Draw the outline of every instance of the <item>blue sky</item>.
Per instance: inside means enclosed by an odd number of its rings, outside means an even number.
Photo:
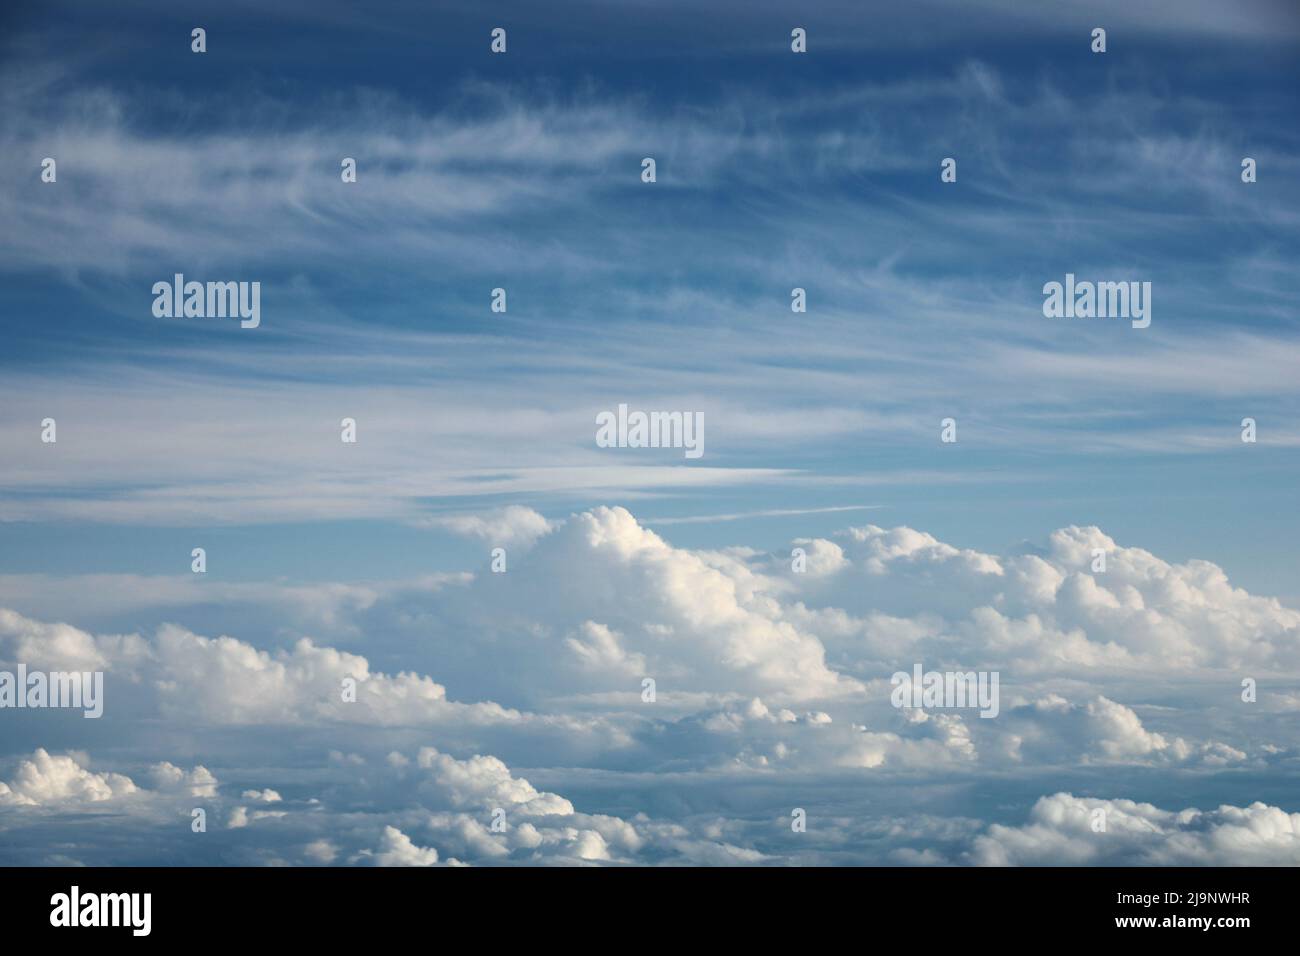
[[[22,618],[11,638],[63,621],[93,642],[128,633],[156,642],[164,624],[286,655],[302,637],[367,657],[376,670],[429,674],[460,701],[495,701],[555,720],[599,712],[600,681],[523,688],[499,676],[476,680],[486,647],[543,631],[618,670],[637,656],[626,624],[617,668],[593,609],[547,604],[558,583],[537,583],[538,619],[485,576],[490,548],[571,555],[578,575],[615,539],[655,552],[645,532],[771,601],[844,679],[872,679],[824,614],[873,615],[848,583],[817,593],[759,587],[796,541],[844,541],[849,528],[913,529],[934,539],[917,554],[986,554],[1017,568],[1035,554],[1069,577],[1071,549],[1054,532],[1095,527],[1140,568],[1154,554],[1180,583],[1145,598],[1190,629],[1233,618],[1239,648],[1294,643],[1300,395],[1297,299],[1300,16],[1285,2],[1050,5],[926,2],[868,13],[859,4],[670,3],[450,4],[191,4],[53,5],[4,12],[0,54],[0,323],[0,604]],[[1132,690],[1134,660],[1077,693],[1038,674],[1023,706],[1105,724],[1114,715],[1095,699],[1205,715],[1202,683],[1161,704]],[[706,453],[596,447],[595,414],[619,405],[702,412]],[[260,281],[262,323],[153,317],[151,286],[180,272],[189,279]],[[1152,282],[1152,321],[1044,318],[1042,285],[1065,277]],[[119,759],[225,760],[224,781],[260,761],[200,719],[184,745],[133,725]],[[1231,746],[1250,764],[1254,788],[1198,777],[1206,801],[1275,803],[1291,772],[1244,745],[1254,732],[1224,717]],[[781,691],[722,676],[671,718],[685,749],[645,772],[664,773],[710,750],[692,736],[705,710]],[[597,747],[545,755],[528,779],[570,797],[607,786],[582,775],[637,763]],[[1147,654],[1169,636],[1158,622],[1122,626],[1103,618],[1074,621],[1095,642]],[[1162,763],[1134,771],[1134,799],[1180,798],[1187,785]],[[940,641],[984,626],[981,599],[1014,617],[1019,598],[971,593]],[[425,645],[425,624],[457,619],[477,653]],[[534,743],[466,735],[452,751],[535,754]],[[57,742],[24,723],[0,755],[14,760]],[[801,664],[792,700],[819,701],[828,687]],[[986,823],[1005,795],[941,808]],[[997,858],[953,834],[938,853]],[[1177,666],[1255,659],[1197,649]],[[207,548],[207,575],[189,573],[191,548]],[[338,441],[341,418],[357,419],[358,444]],[[1231,586],[1211,587],[1199,561],[1221,568]],[[508,29],[508,53],[490,53],[490,30]],[[794,26],[808,30],[808,54],[789,51]],[[207,53],[190,52],[191,27],[207,29]],[[59,422],[56,445],[39,442],[44,417]],[[357,159],[358,182],[340,182],[341,158]],[[88,749],[77,723],[56,746]],[[57,183],[39,180],[45,156],[58,160]],[[1258,421],[1258,442],[1240,441],[1242,418]],[[1107,28],[1107,52],[1088,49],[1095,26]],[[957,443],[938,440],[945,417],[957,419]],[[449,608],[439,589],[473,579]],[[808,312],[790,311],[793,287],[807,290]],[[645,156],[657,159],[657,183],[639,180]],[[495,287],[508,290],[506,314],[488,308]],[[943,158],[957,159],[957,182],[940,182]],[[1245,156],[1258,161],[1258,182],[1240,181]],[[934,607],[899,608],[916,628]],[[936,570],[929,586],[969,592]],[[165,689],[180,677],[130,672]],[[748,833],[735,845],[776,854]],[[848,828],[830,843],[859,847]]]
[[[436,479],[403,500],[414,513],[519,501],[556,515],[623,495],[662,495],[654,515],[869,504],[968,544],[1000,548],[1066,522],[1092,522],[1184,557],[1214,555],[1250,584],[1285,590],[1294,505],[1294,177],[1294,62],[1282,13],[1257,15],[1252,36],[1219,37],[1211,9],[1176,32],[1119,22],[1104,57],[1068,40],[1078,17],[1026,24],[984,15],[963,29],[897,24],[901,48],[847,12],[808,21],[813,55],[790,57],[782,13],[632,8],[576,11],[560,30],[520,11],[508,55],[494,58],[477,43],[491,15],[448,11],[405,44],[393,38],[426,14],[413,6],[384,17],[287,13],[265,20],[238,6],[207,27],[216,42],[204,57],[164,40],[194,18],[182,12],[20,22],[8,41],[13,101],[7,175],[14,221],[3,306],[9,320],[5,367],[51,406],[71,400],[59,381],[175,397],[174,379],[193,382],[187,401],[219,412],[222,391],[280,385],[345,393],[403,384],[403,406],[432,420],[472,403],[516,419],[536,412],[548,465],[590,452],[590,410],[640,395],[684,396],[710,408],[710,494],[663,479],[614,479],[596,495],[531,480],[498,494],[485,484],[448,495]],[[260,278],[268,320],[259,331],[152,318],[146,288],[175,271]],[[37,546],[44,567],[165,566],[150,525],[200,531],[208,522],[133,512],[96,559],[14,505],[12,570]],[[1150,330],[1042,318],[1040,285],[1066,273],[1152,280],[1157,315]],[[164,466],[70,486],[47,473],[8,485],[15,496],[104,498],[169,479]],[[389,522],[339,528],[363,560],[422,562],[401,528]],[[536,456],[489,433],[459,464],[502,474]],[[58,195],[21,171],[82,137],[113,152],[63,158]],[[265,529],[250,550],[297,567],[284,528]],[[720,542],[739,529],[691,525],[686,543]],[[358,154],[361,181],[345,191],[335,156]],[[1262,422],[1259,446],[1242,448],[1236,424],[1247,414]],[[654,190],[638,182],[639,158],[653,153],[663,173]],[[937,447],[938,420],[959,418],[959,448]],[[507,317],[487,312],[488,291],[502,284],[512,299]],[[1261,161],[1260,182],[1247,187],[1237,177],[1241,155]],[[797,319],[787,308],[791,287],[808,288],[811,310]],[[775,544],[788,533],[766,521],[741,531]],[[939,183],[938,160],[958,158],[959,183]],[[748,469],[781,469],[786,480],[746,480]],[[356,573],[309,559],[304,574]],[[233,504],[212,516],[238,525],[245,516]],[[251,554],[237,563],[250,576],[268,572]]]

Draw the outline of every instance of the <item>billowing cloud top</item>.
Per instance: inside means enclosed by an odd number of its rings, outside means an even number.
[[[308,609],[296,587],[228,593],[278,618],[277,635],[266,648],[232,636],[207,637],[167,622],[144,634],[107,635],[0,611],[0,664],[106,673],[105,725],[131,744],[103,767],[86,752],[55,753],[43,744],[58,713],[31,711],[20,728],[31,749],[14,764],[0,794],[17,859],[41,859],[33,840],[58,813],[113,806],[142,828],[169,833],[174,852],[201,859],[409,865],[532,862],[775,862],[783,860],[986,863],[1298,862],[1294,815],[1258,799],[1202,810],[1129,796],[1155,779],[1197,780],[1224,773],[1286,777],[1297,759],[1294,727],[1274,718],[1300,710],[1296,668],[1300,613],[1232,586],[1222,570],[1204,560],[1175,565],[1088,527],[1057,530],[1042,548],[998,555],[954,547],[913,528],[862,525],[822,538],[798,538],[778,552],[683,550],[643,527],[629,511],[615,506],[552,521],[516,513],[465,524],[471,535],[505,520],[534,529],[502,574],[483,567],[438,581],[376,583],[367,602],[323,586]],[[972,707],[895,707],[893,674],[923,671],[998,674],[999,705],[988,720]],[[975,813],[946,792],[951,780],[999,780],[1008,793]],[[865,817],[815,809],[849,786]],[[211,831],[191,834],[186,822],[197,807],[210,813]],[[159,609],[169,617],[189,614],[164,587]],[[795,835],[788,818],[799,807],[817,824]],[[910,811],[893,789],[900,780],[920,794]],[[145,581],[129,600],[147,612],[153,587]],[[113,858],[87,834],[87,860]],[[1062,783],[1097,798],[1034,790]],[[202,765],[184,771],[182,755],[202,753]],[[391,673],[374,660],[404,660],[406,669]],[[888,819],[892,836],[867,838]]]

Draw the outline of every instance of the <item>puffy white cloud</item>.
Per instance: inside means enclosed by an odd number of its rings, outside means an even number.
[[[310,862],[323,865],[329,865],[337,858],[338,850],[331,841],[324,839],[318,839],[312,841],[304,846],[302,852],[304,857]]]
[[[91,771],[89,755],[77,751],[53,755],[44,748],[37,748],[31,756],[21,760],[8,783],[0,782],[0,805],[66,810],[89,804],[123,802],[147,809],[156,798],[171,800],[216,797],[218,780],[206,767],[197,766],[187,771],[168,762],[152,765],[147,772],[154,785],[152,790],[139,787],[129,776],[114,772]]]
[[[1224,571],[1206,560],[1172,565],[1141,549],[1121,546],[1095,527],[1070,527],[1054,532],[1044,553],[997,556],[957,549],[908,528],[885,529],[870,525],[841,532],[835,539],[845,558],[830,574],[789,574],[782,558],[768,561],[767,571],[781,576],[787,593],[801,602],[798,619],[824,636],[832,658],[847,644],[858,645],[858,655],[886,660],[907,645],[915,653],[962,653],[967,664],[983,661],[1037,674],[1073,672],[1081,667],[1100,671],[1145,668],[1164,673],[1210,668],[1248,668],[1288,671],[1300,650],[1300,612],[1231,586]],[[1093,572],[1094,550],[1106,554],[1105,572]]]
[[[600,508],[555,523],[512,557],[508,573],[468,572],[435,582],[370,583],[371,599],[333,604],[330,614],[290,619],[275,647],[165,624],[150,636],[102,635],[0,612],[0,658],[39,667],[90,665],[106,670],[106,723],[128,738],[159,721],[204,749],[206,766],[236,768],[241,800],[223,801],[212,773],[136,757],[126,768],[154,789],[132,794],[127,776],[91,772],[85,759],[19,772],[0,791],[7,806],[93,805],[119,799],[202,803],[226,823],[221,851],[242,862],[452,860],[478,864],[844,861],[919,864],[965,859],[1021,861],[1027,837],[980,825],[976,813],[939,796],[990,773],[1022,792],[1046,768],[1062,786],[1104,780],[1128,785],[1160,767],[1196,779],[1227,769],[1284,766],[1300,752],[1295,728],[1275,718],[1294,709],[1300,690],[1289,675],[1300,615],[1276,601],[1246,594],[1208,563],[1170,564],[1088,528],[1063,528],[1039,551],[994,556],[952,546],[913,529],[865,526],[823,539],[796,539],[810,557],[806,573],[793,572],[787,549],[694,551],[673,546],[620,508]],[[969,710],[891,707],[888,676],[920,662],[926,669],[995,670],[1001,675],[1002,710],[991,720]],[[865,817],[823,818],[809,840],[787,846],[776,840],[793,791],[808,803],[842,784]],[[901,778],[934,803],[920,827],[908,806],[878,807]],[[299,624],[328,618],[333,635],[364,645],[365,654],[298,634]],[[311,801],[275,799],[302,792],[306,771],[290,769],[305,752],[321,787]],[[1240,700],[1241,675],[1259,678],[1259,703]],[[1096,852],[1044,831],[1068,855]],[[657,700],[641,699],[641,677],[656,678]],[[1096,548],[1107,554],[1106,572],[1090,570]],[[753,799],[722,821],[716,807]],[[232,734],[257,744],[247,761]],[[347,678],[357,681],[355,703],[342,699]],[[1023,830],[1046,826],[1037,814]]]
[[[977,754],[967,725],[958,714],[937,713],[932,716],[923,711],[911,711],[913,724],[928,727],[928,732],[923,736],[914,732],[907,735],[886,731],[871,731],[864,727],[856,727],[857,734],[835,761],[841,766],[868,769],[887,767],[923,768],[927,770],[974,760]]]
[[[177,626],[162,628],[153,644],[136,637],[97,637],[0,611],[0,640],[31,656],[99,662],[157,656],[164,665],[163,695],[226,722],[338,718],[331,683],[353,675],[361,686],[348,720],[391,725],[435,711],[480,723],[521,719],[508,708],[448,702],[445,681],[472,687],[483,697],[529,707],[573,695],[623,694],[634,703],[642,676],[654,676],[662,694],[753,695],[788,703],[861,697],[864,682],[920,662],[1000,669],[1019,679],[1153,671],[1165,675],[1226,668],[1261,674],[1285,671],[1300,652],[1300,612],[1230,586],[1222,570],[1204,561],[1171,565],[1138,548],[1123,548],[1094,528],[1069,528],[1053,533],[1044,552],[997,556],[956,548],[909,528],[854,527],[830,539],[796,539],[809,555],[809,571],[795,574],[785,553],[697,552],[672,546],[621,508],[597,508],[556,523],[524,554],[512,555],[509,573],[466,575],[454,586],[370,586],[368,600],[331,606],[332,631],[350,639],[361,633],[387,655],[423,658],[442,672],[441,683],[409,673],[371,675],[367,659],[305,638],[287,651],[269,652],[232,638],[204,638]],[[1094,548],[1108,554],[1105,573],[1091,572]],[[496,666],[504,654],[519,666]]]
[[[243,792],[242,797],[247,800],[252,800],[269,803],[279,802],[283,799],[279,793],[274,790],[268,788],[260,791],[256,790],[247,790]]]
[[[216,777],[205,767],[198,766],[188,771],[165,761],[153,766],[150,770],[156,789],[181,792],[193,797],[204,798],[216,796],[218,784]]]
[[[257,821],[267,819],[280,819],[287,815],[287,811],[251,810],[243,806],[235,806],[230,814],[227,823],[227,829],[242,829]]]
[[[842,548],[834,542],[823,539],[796,539],[793,545],[803,551],[804,561],[803,571],[798,572],[818,577],[831,575],[849,566],[849,562]],[[791,559],[792,569],[797,556]]]
[[[526,674],[531,683],[513,682],[503,673],[501,692],[535,696],[537,685],[555,692],[641,691],[633,671],[653,677],[666,692],[748,692],[792,700],[860,693],[860,685],[827,667],[822,642],[784,617],[780,603],[763,591],[764,580],[737,557],[678,549],[642,526],[626,509],[601,507],[570,517],[544,537],[504,575],[481,575],[470,587],[447,594],[438,603],[457,632],[483,634],[484,645],[528,664],[514,673]]]
[[[299,640],[291,650],[272,654],[230,637],[206,638],[174,626],[164,626],[157,635],[156,658],[161,670],[158,686],[163,706],[169,712],[185,711],[208,721],[233,724],[292,723],[315,720],[348,720],[384,724],[427,720],[437,715],[455,714],[473,720],[508,720],[521,715],[493,705],[458,705],[447,701],[445,688],[429,678],[407,673],[392,676],[371,673],[366,658],[314,644],[308,639]],[[355,681],[355,701],[344,700],[344,679]]]
[[[1103,756],[1114,758],[1141,756],[1166,749],[1171,745],[1162,735],[1146,731],[1136,713],[1129,708],[1101,696],[1086,704],[1086,712],[1091,730]]]
[[[27,618],[9,609],[0,608],[0,660],[27,663],[29,668],[42,667],[49,670],[90,671],[103,670],[110,658],[136,660],[147,654],[145,643],[134,635],[124,636],[108,635],[96,637],[64,623],[45,623]]]
[[[361,858],[375,866],[424,867],[437,865],[439,858],[437,850],[431,847],[420,847],[415,845],[411,838],[395,827],[385,826],[378,850],[372,853],[368,852]]]
[[[1124,763],[1152,766],[1167,764],[1222,766],[1247,760],[1246,752],[1217,741],[1197,742],[1148,730],[1135,710],[1099,694],[1081,703],[1074,703],[1054,693],[1011,709],[997,729],[1000,733],[1002,753],[1017,762],[1039,763],[1052,759],[1067,759],[1099,764]]]
[[[0,653],[10,646],[10,657],[21,656],[30,668],[89,665],[106,670],[105,710],[110,716],[119,709],[134,713],[152,708],[171,721],[206,727],[229,725],[307,725],[325,722],[378,726],[411,726],[435,724],[469,730],[515,728],[559,739],[600,741],[603,746],[618,746],[623,739],[621,731],[590,718],[526,713],[491,702],[460,703],[448,699],[445,687],[426,676],[406,672],[390,675],[372,671],[366,658],[300,638],[291,648],[267,652],[230,636],[208,638],[174,625],[162,625],[151,642],[138,636],[96,636],[65,625],[46,625],[7,611],[0,621]],[[120,681],[139,686],[125,689]]]
[[[646,659],[643,654],[627,651],[623,646],[621,636],[606,626],[592,621],[585,621],[576,634],[565,639],[565,644],[579,660],[584,668],[593,671],[610,673],[623,678],[639,678],[647,673]]]
[[[975,840],[968,859],[979,865],[1131,865],[1300,866],[1300,815],[1258,802],[1242,807],[1224,805],[1215,810],[1164,811],[1148,803],[1076,797],[1068,793],[1059,793],[1037,800],[1025,825],[1016,828],[995,824]]]
[[[468,760],[458,760],[431,747],[420,749],[417,759],[418,766],[427,771],[429,787],[455,807],[473,806],[490,809],[497,807],[509,808],[510,812],[530,815],[572,814],[575,810],[570,802],[554,794],[538,792],[528,781],[513,777],[505,764],[496,757],[477,755]]]
[[[578,811],[571,801],[559,795],[540,791],[525,779],[517,776],[498,758],[480,755],[459,759],[428,746],[420,749],[414,761],[386,761],[403,780],[415,784],[421,806],[431,811],[417,823],[434,837],[436,845],[456,854],[457,859],[476,864],[598,863],[719,862],[742,864],[767,859],[762,853],[720,841],[708,828],[689,828],[639,815],[635,820]]]
[[[72,755],[52,755],[42,748],[19,765],[16,775],[6,784],[0,782],[0,804],[35,807],[45,807],[108,801],[135,793],[137,788],[131,779],[120,774],[91,772],[83,766],[85,759],[79,760]]]

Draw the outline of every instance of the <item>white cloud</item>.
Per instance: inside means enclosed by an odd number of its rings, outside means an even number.
[[[365,856],[366,861],[376,866],[411,867],[425,867],[437,865],[439,858],[437,850],[431,847],[420,847],[415,845],[409,836],[392,826],[385,826],[378,850]]]
[[[587,670],[607,672],[625,677],[641,677],[647,674],[647,667],[644,655],[637,653],[630,653],[623,647],[620,635],[604,625],[591,621],[585,621],[580,627],[577,633],[565,639],[565,644]]]
[[[102,666],[107,671],[105,723],[125,739],[159,721],[199,742],[222,777],[223,759],[237,768],[239,800],[223,801],[213,773],[135,758],[153,789],[136,793],[130,777],[38,751],[0,792],[8,806],[84,806],[162,801],[175,812],[201,803],[226,824],[213,847],[245,863],[279,859],[360,862],[449,859],[477,864],[723,861],[761,864],[777,859],[822,859],[828,845],[779,847],[759,820],[789,812],[765,801],[846,782],[866,803],[864,822],[820,820],[818,840],[838,838],[846,860],[908,863],[1027,858],[1026,837],[932,810],[916,833],[885,820],[907,819],[908,807],[877,808],[902,778],[923,797],[990,773],[1021,789],[1046,770],[1068,781],[1135,781],[1138,770],[1176,770],[1194,780],[1235,768],[1285,767],[1300,750],[1294,729],[1269,718],[1293,706],[1296,611],[1231,586],[1220,569],[1203,561],[1172,564],[1088,528],[1062,528],[1039,553],[983,554],[910,529],[868,526],[805,542],[813,573],[792,573],[786,548],[767,554],[744,548],[698,551],[673,546],[620,508],[601,508],[556,522],[502,574],[467,573],[452,586],[374,583],[371,599],[339,609],[338,634],[366,643],[366,656],[303,637],[266,649],[230,636],[205,637],[174,624],[150,637],[97,634],[0,613],[0,659]],[[999,670],[1003,707],[993,720],[972,711],[892,708],[888,675],[918,663],[930,669]],[[312,800],[283,800],[308,780],[285,755],[307,748],[324,784]],[[1040,813],[1023,830],[1091,860],[1092,844],[1044,830]],[[246,765],[227,735],[259,730],[264,764]],[[445,684],[414,669],[386,674],[374,660],[428,661],[446,674]],[[584,804],[630,793],[645,813],[588,812]],[[758,803],[720,822],[715,806],[753,794]],[[1258,704],[1240,701],[1240,672],[1260,678]],[[652,704],[641,699],[641,675],[655,677],[659,696]],[[1094,547],[1107,550],[1107,573],[1089,570]],[[346,677],[357,679],[356,703],[340,698]],[[477,704],[452,701],[450,685],[467,689]],[[1178,827],[1167,827],[1171,846],[1188,839]],[[285,603],[285,633],[295,632],[291,603]]]
[[[180,792],[196,798],[210,798],[216,796],[218,783],[216,778],[206,767],[198,766],[188,771],[165,761],[153,766],[150,770],[156,788],[160,790]]]
[[[528,546],[551,529],[551,523],[539,513],[523,506],[512,505],[492,512],[434,516],[421,519],[420,523],[426,526],[444,528],[456,534],[478,538],[494,547]]]
[[[52,755],[44,748],[37,748],[31,756],[22,760],[8,783],[0,782],[0,805],[58,810],[71,810],[86,805],[127,802],[147,809],[153,798],[178,799],[216,797],[218,781],[206,767],[197,766],[188,771],[167,762],[156,764],[147,771],[154,782],[154,790],[141,789],[130,777],[116,772],[97,772],[89,769],[90,756],[79,752]]]
[[[227,828],[232,830],[245,828],[254,822],[266,819],[280,819],[287,815],[286,811],[250,810],[243,806],[235,806],[230,814],[227,823]]]
[[[1076,797],[1066,792],[1040,798],[1031,810],[1029,822],[1017,828],[995,824],[974,841],[970,861],[982,865],[1300,866],[1300,815],[1258,802],[1245,807],[1221,806],[1215,810],[1164,811],[1148,803]],[[1096,832],[1096,821],[1104,816],[1105,832]]]
[[[953,548],[908,528],[888,530],[868,525],[836,536],[845,558],[830,574],[802,575],[788,573],[778,559],[768,567],[783,576],[788,591],[807,605],[797,615],[811,628],[825,620],[833,626],[827,644],[857,643],[856,654],[875,652],[887,659],[899,651],[892,638],[902,632],[914,655],[964,653],[966,663],[996,663],[1020,673],[1077,673],[1079,668],[1102,671],[1142,668],[1160,672],[1244,668],[1290,672],[1300,655],[1300,612],[1230,585],[1224,570],[1205,560],[1172,565],[1141,549],[1121,546],[1096,528],[1069,527],[1052,533],[1046,553],[997,556]],[[1092,573],[1093,549],[1101,549],[1108,556],[1105,573]]]
[[[268,803],[282,802],[283,797],[277,792],[269,788],[260,791],[254,790],[247,790],[243,792],[242,797],[247,800],[253,800]]]
[[[329,840],[319,839],[311,842],[303,847],[303,854],[310,862],[322,865],[329,865],[335,860],[338,854],[338,849]]]
[[[136,792],[136,786],[128,777],[114,773],[95,773],[88,770],[72,755],[51,755],[42,748],[20,764],[16,774],[7,784],[0,783],[0,804],[34,807],[43,807],[103,802],[120,798]]]
[[[458,760],[431,747],[420,749],[417,760],[419,767],[428,772],[428,787],[455,807],[473,806],[490,810],[498,806],[528,816],[560,814],[571,815],[575,810],[570,802],[554,794],[540,793],[525,780],[513,777],[504,763],[495,757],[477,755],[468,760]]]

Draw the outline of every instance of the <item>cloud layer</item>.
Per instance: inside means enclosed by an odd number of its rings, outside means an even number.
[[[104,761],[50,747],[49,735],[99,740],[98,721],[33,710],[15,727],[13,767],[0,794],[17,859],[41,858],[32,840],[54,813],[120,806],[138,827],[167,831],[177,850],[223,860],[410,865],[485,863],[858,862],[1011,864],[1056,861],[1139,863],[1296,862],[1294,814],[1253,795],[1250,780],[1291,778],[1298,766],[1295,730],[1274,716],[1295,710],[1300,613],[1232,586],[1222,570],[1203,560],[1174,565],[1087,527],[1054,531],[1044,547],[997,555],[954,547],[911,527],[858,526],[825,538],[796,538],[785,552],[683,550],[642,526],[626,508],[599,508],[552,522],[518,511],[461,522],[466,534],[512,536],[506,572],[480,567],[430,583],[391,581],[358,603],[344,589],[320,588],[316,607],[299,593],[246,595],[282,617],[277,639],[267,648],[233,636],[205,636],[168,622],[145,634],[98,634],[0,611],[0,667],[106,671],[105,726],[131,744]],[[890,677],[917,664],[928,670],[998,672],[1002,701],[992,720],[972,708],[894,707]],[[1217,780],[1243,798],[1214,810],[1159,809],[1161,802],[1132,799],[1162,779]],[[950,786],[980,790],[999,781],[1011,791],[977,814]],[[190,833],[187,822],[197,806],[214,822],[208,833]],[[804,834],[789,829],[797,807],[813,821]],[[116,851],[89,840],[87,859],[107,859]],[[185,616],[164,590],[158,613]],[[1091,829],[1096,807],[1106,811],[1105,833]],[[910,811],[897,786],[918,788]],[[373,660],[404,660],[393,672]]]

